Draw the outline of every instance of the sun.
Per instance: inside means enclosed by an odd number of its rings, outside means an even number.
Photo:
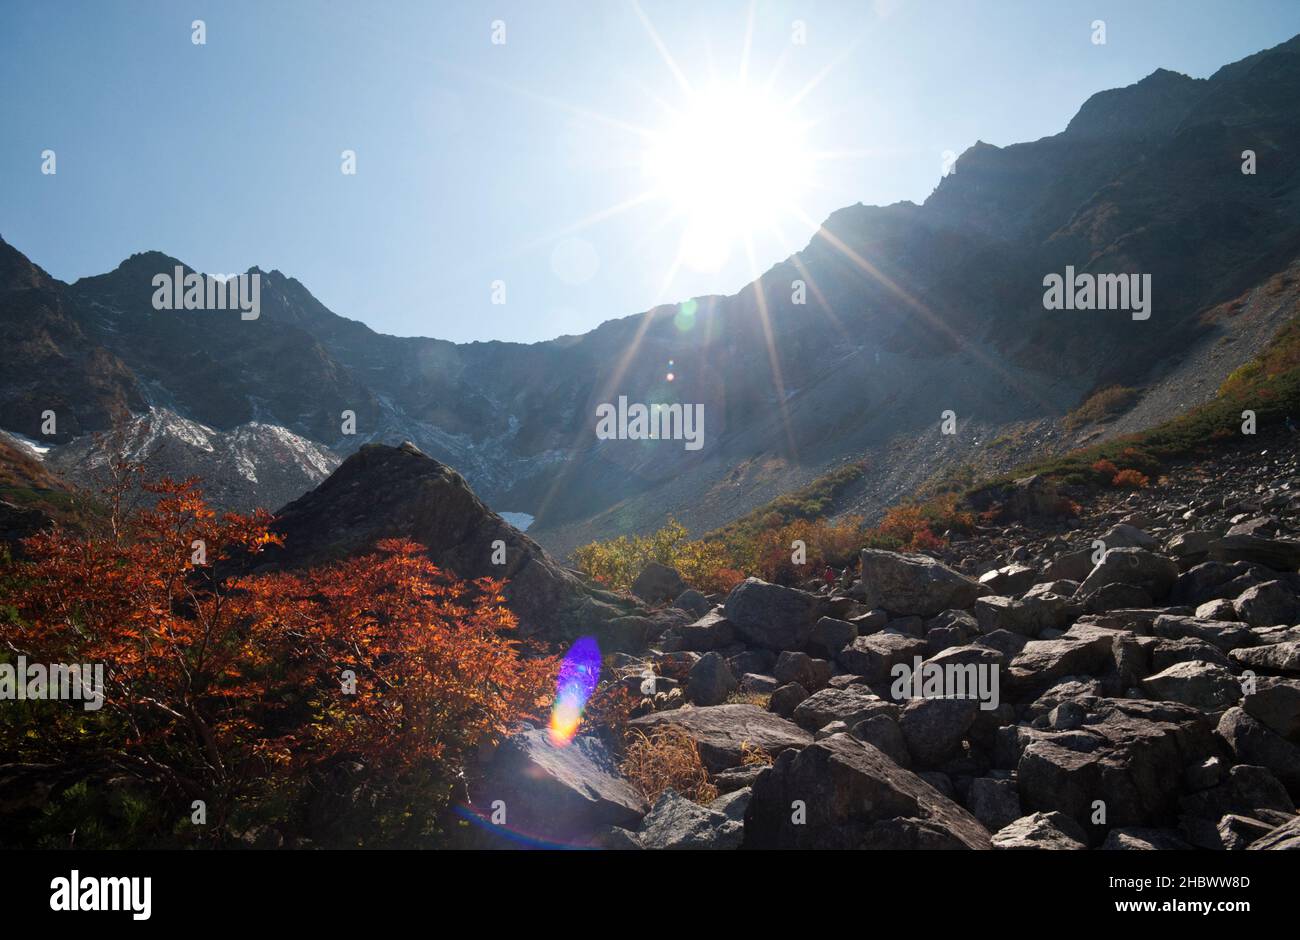
[[[810,182],[813,158],[806,141],[806,128],[795,117],[793,106],[757,89],[736,83],[714,85],[690,94],[684,108],[674,112],[664,128],[650,136],[642,165],[657,195],[668,200],[682,223],[681,261],[700,271],[715,271],[725,263],[734,249],[762,230],[771,229],[794,212]]]

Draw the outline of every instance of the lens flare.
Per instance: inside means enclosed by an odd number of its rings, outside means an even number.
[[[565,746],[571,741],[581,722],[583,711],[598,682],[601,661],[599,647],[593,637],[582,637],[575,642],[563,659],[557,679],[557,691],[549,726],[550,741],[557,746]]]

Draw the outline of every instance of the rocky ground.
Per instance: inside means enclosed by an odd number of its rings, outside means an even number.
[[[619,772],[609,747],[592,735],[560,749],[539,730],[514,738],[493,754],[474,800],[502,798],[514,814],[511,826],[548,840],[620,848],[872,848],[1247,849],[1300,848],[1300,537],[1300,447],[1291,436],[1241,444],[1209,459],[1181,464],[1141,491],[1102,493],[1071,520],[1034,520],[980,529],[931,557],[864,549],[859,568],[831,587],[810,579],[802,590],[749,579],[723,598],[686,590],[670,569],[649,569],[635,588],[651,601],[671,597],[676,619],[643,653],[614,656],[618,679],[638,697],[637,730],[676,725],[692,738],[719,796],[702,806],[669,789],[652,804]]]

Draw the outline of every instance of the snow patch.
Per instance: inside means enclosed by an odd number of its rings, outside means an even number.
[[[25,450],[29,451],[36,460],[42,461],[50,449],[49,445],[40,443],[15,432],[0,430],[1,433]]]
[[[535,518],[534,516],[526,513],[516,512],[501,512],[497,513],[507,522],[521,532],[526,531],[533,522]]]

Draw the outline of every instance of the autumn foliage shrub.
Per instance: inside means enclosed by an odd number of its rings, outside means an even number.
[[[27,558],[3,573],[9,589],[0,630],[0,651],[38,663],[103,663],[103,709],[87,713],[78,702],[35,702],[6,734],[22,737],[22,758],[128,775],[148,786],[178,819],[188,818],[191,800],[205,801],[207,825],[187,829],[214,843],[226,840],[254,819],[291,829],[301,824],[296,804],[342,767],[362,768],[367,786],[382,796],[398,828],[386,831],[377,819],[351,845],[428,836],[468,753],[543,709],[553,691],[554,661],[528,655],[509,634],[515,625],[497,580],[459,581],[432,565],[420,545],[396,540],[380,542],[373,554],[313,570],[241,575],[246,557],[275,542],[267,513],[219,516],[207,506],[193,481],[148,486],[157,504],[125,515],[115,510],[110,532],[93,539],[56,528],[26,541]]]
[[[1112,485],[1119,488],[1139,489],[1149,486],[1149,477],[1134,469],[1125,469],[1116,473],[1112,481]]]
[[[726,592],[743,578],[735,569],[724,547],[718,543],[690,539],[686,528],[674,520],[670,521],[650,536],[623,536],[603,542],[594,541],[573,551],[573,560],[577,568],[592,579],[612,589],[628,590],[646,564],[653,561],[675,568],[689,584],[705,592]]]
[[[733,549],[739,556],[735,562],[745,571],[768,582],[788,584],[819,574],[827,567],[841,568],[853,561],[863,544],[864,535],[861,517],[847,517],[837,521],[824,520],[796,521],[758,532],[740,542]],[[803,543],[802,563],[796,563],[795,542]]]
[[[947,540],[940,534],[949,530],[967,533],[973,529],[976,520],[972,512],[957,510],[957,494],[946,494],[928,502],[900,505],[887,510],[880,523],[868,532],[866,542],[869,547],[896,551],[917,552],[937,550],[947,545]]]

